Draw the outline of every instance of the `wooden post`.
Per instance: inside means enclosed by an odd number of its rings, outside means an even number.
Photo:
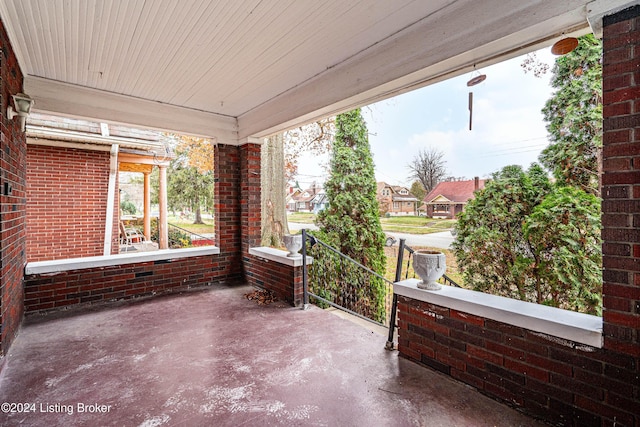
[[[168,249],[168,235],[167,192],[167,170],[166,166],[159,166],[159,217],[158,221],[159,237],[159,249]]]
[[[151,238],[151,208],[150,185],[150,172],[143,172],[144,180],[144,232],[145,240],[150,242]]]

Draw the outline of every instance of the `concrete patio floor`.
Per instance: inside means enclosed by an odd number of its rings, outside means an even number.
[[[216,287],[201,291],[61,315],[28,318],[6,359],[0,382],[0,402],[27,404],[28,412],[0,413],[0,425],[52,426],[57,425],[116,426],[252,426],[275,425],[324,426],[535,426],[544,425],[441,374],[398,357],[398,353],[384,350],[386,337],[315,307],[305,311],[277,302],[263,307],[243,296],[254,289],[247,286]]]

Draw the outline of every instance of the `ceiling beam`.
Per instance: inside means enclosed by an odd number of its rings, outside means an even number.
[[[236,118],[152,101],[74,85],[27,75],[24,81],[24,91],[35,100],[34,111],[99,121],[147,127],[163,131],[180,133],[209,138],[214,138],[224,143],[237,144],[238,138]]]
[[[453,2],[445,8],[333,67],[238,117],[240,139],[247,136],[266,136],[334,114],[385,99],[471,71],[475,66],[484,67],[549,45],[564,32],[584,33],[588,32],[584,0],[541,0],[524,2],[520,0],[487,0],[468,2]],[[495,14],[496,9],[505,13]]]

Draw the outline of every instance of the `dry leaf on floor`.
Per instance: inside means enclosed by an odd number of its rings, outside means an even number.
[[[265,290],[259,290],[259,289],[252,292],[248,293],[244,295],[248,300],[254,300],[260,305],[267,305],[278,300],[276,297],[271,291]]]

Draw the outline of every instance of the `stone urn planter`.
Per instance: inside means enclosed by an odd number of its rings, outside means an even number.
[[[284,236],[284,243],[286,248],[289,252],[286,257],[297,258],[303,256],[298,253],[302,247],[302,235],[300,234],[294,235],[288,234]]]
[[[437,290],[441,289],[441,285],[436,282],[446,272],[446,258],[444,253],[435,251],[423,250],[416,250],[413,255],[413,266],[414,270],[422,280],[422,281],[417,284],[417,288],[429,290]]]

